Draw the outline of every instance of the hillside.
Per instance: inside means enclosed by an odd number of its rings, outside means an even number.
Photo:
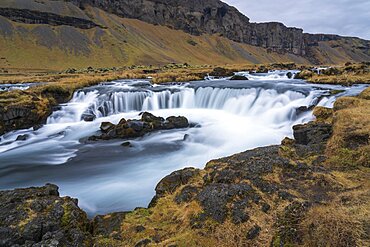
[[[305,35],[301,29],[285,27],[282,23],[250,23],[248,18],[235,9],[217,0],[201,1],[143,1],[140,5],[132,1],[121,1],[113,3],[106,1],[47,1],[5,0],[0,2],[0,68],[52,69],[57,70],[72,67],[80,68],[89,66],[98,67],[107,67],[140,64],[148,65],[174,63],[207,64],[293,62],[303,64],[313,63],[322,64],[336,64],[352,61],[370,61],[369,49],[370,42],[356,38],[347,38],[331,35]]]

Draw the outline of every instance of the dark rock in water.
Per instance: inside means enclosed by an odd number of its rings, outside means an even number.
[[[19,135],[16,139],[16,141],[26,141],[29,137],[30,136],[26,134],[24,135]]]
[[[256,225],[252,228],[251,228],[247,234],[247,239],[251,240],[256,238],[259,234],[261,230],[261,229],[262,228],[257,225]]]
[[[246,76],[240,75],[235,75],[231,77],[230,80],[249,80]]]
[[[10,191],[0,191],[0,230],[1,234],[0,241],[0,246],[60,246],[84,246],[91,241],[91,234],[87,231],[89,224],[86,213],[81,210],[77,204],[77,200],[67,197],[59,197],[58,187],[54,185],[48,184],[42,187],[33,187],[25,189],[18,189]]]
[[[131,142],[125,142],[121,144],[121,146],[126,147],[132,147],[132,146]]]
[[[112,129],[116,126],[115,125],[109,122],[102,122],[100,128],[100,129],[103,133],[107,133]]]
[[[176,117],[172,116],[167,118],[165,124],[164,122],[165,128],[171,129],[178,128],[187,128],[189,125],[188,119],[182,116]]]
[[[294,75],[293,74],[292,72],[289,72],[285,75],[290,79],[292,79]]]
[[[38,124],[38,125],[33,126],[33,130],[36,131],[42,128],[44,126],[42,124]]]
[[[189,127],[189,123],[187,119],[181,116],[175,117],[173,116],[169,117],[165,120],[164,118],[155,116],[153,114],[146,112],[141,113],[141,120],[129,120],[123,119],[116,125],[109,122],[103,122],[100,128],[102,132],[102,136],[94,136],[89,138],[89,140],[95,141],[100,139],[103,140],[118,139],[116,138],[124,139],[141,137],[151,132],[159,130],[166,130],[178,128],[185,128]]]
[[[155,116],[152,114],[148,112],[143,112],[145,113],[141,113],[141,121],[146,122],[163,122],[164,120],[164,118]]]
[[[189,139],[190,137],[190,135],[189,134],[185,134],[183,138],[183,141],[185,141]]]
[[[91,122],[95,120],[96,118],[96,116],[92,114],[84,114],[83,116],[82,114],[82,119],[86,122]]]

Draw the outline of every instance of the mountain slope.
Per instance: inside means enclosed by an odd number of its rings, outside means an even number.
[[[355,38],[344,38],[337,36],[303,34],[301,29],[287,28],[279,23],[254,24],[234,8],[216,0],[200,1],[166,1],[162,0],[130,1],[85,0],[63,1],[5,0],[0,3],[0,68],[38,68],[59,69],[71,67],[103,67],[142,64],[162,64],[174,62],[185,62],[193,64],[258,63],[287,62],[306,63],[341,63],[349,61],[370,61],[369,42]],[[200,24],[195,17],[200,18]]]

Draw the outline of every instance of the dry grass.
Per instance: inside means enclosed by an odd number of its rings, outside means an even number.
[[[370,132],[370,102],[367,98],[370,92],[370,88],[368,88],[357,98],[346,97],[340,98],[335,104],[334,111],[334,133],[327,146],[327,153],[330,158],[329,163],[334,166],[344,168],[361,166],[369,166],[370,162],[370,142],[369,138]]]
[[[357,217],[361,215],[354,215],[351,209],[338,204],[334,204],[329,206],[315,206],[307,213],[305,219],[300,225],[304,238],[303,237],[304,246],[310,247],[308,246],[328,247],[330,246],[343,247],[362,246],[361,241],[364,232],[361,221]],[[362,210],[366,210],[364,207]]]

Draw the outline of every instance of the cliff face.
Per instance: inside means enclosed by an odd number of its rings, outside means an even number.
[[[299,55],[305,55],[305,43],[302,29],[294,28],[289,28],[280,23],[250,23],[249,18],[245,16],[236,9],[218,0],[207,0],[203,1],[191,0],[177,0],[173,1],[165,0],[146,0],[142,1],[122,0],[118,1],[108,0],[72,0],[73,3],[80,7],[88,5],[94,6],[126,18],[138,19],[152,24],[163,25],[184,31],[193,35],[199,35],[203,33],[214,34],[220,34],[229,39],[239,42],[271,49],[276,52],[290,52]]]

